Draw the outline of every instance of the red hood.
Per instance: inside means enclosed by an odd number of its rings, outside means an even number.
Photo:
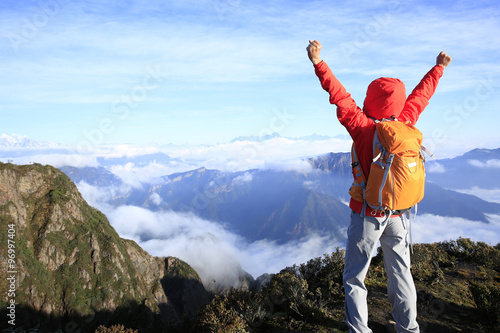
[[[398,117],[402,110],[406,101],[406,95],[404,83],[398,79],[394,78],[388,78],[385,77],[374,80],[368,87],[367,94],[364,102],[363,111],[366,115],[379,120],[383,118],[389,118],[392,116]]]

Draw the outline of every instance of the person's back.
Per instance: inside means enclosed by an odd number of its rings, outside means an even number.
[[[416,307],[416,292],[410,270],[410,258],[405,220],[400,216],[369,209],[363,211],[364,203],[351,197],[350,205],[352,212],[346,248],[344,278],[344,284],[346,299],[346,320],[350,332],[366,333],[371,331],[368,326],[367,292],[364,281],[371,259],[378,241],[380,241],[384,256],[384,263],[388,278],[388,295],[393,307],[392,313],[395,320],[396,332],[419,332]],[[330,103],[337,105],[337,117],[352,137],[361,166],[366,178],[369,178],[370,165],[373,158],[372,146],[376,120],[393,117],[415,124],[434,92],[445,67],[450,63],[451,59],[446,53],[442,52],[438,55],[435,66],[430,70],[407,98],[404,85],[400,80],[392,78],[379,78],[369,85],[362,110],[356,104],[349,94],[333,74],[327,64],[319,58],[321,44],[317,41],[309,41],[307,52],[322,86],[330,94]]]

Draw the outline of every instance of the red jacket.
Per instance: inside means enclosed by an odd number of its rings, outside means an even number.
[[[407,99],[404,84],[400,80],[392,78],[380,78],[374,81],[369,85],[363,107],[363,111],[359,108],[343,86],[334,75],[326,63],[322,61],[314,67],[322,86],[330,95],[330,103],[337,105],[337,116],[339,120],[346,128],[354,142],[356,151],[363,171],[368,179],[371,162],[373,158],[372,147],[375,128],[375,121],[369,117],[377,119],[396,117],[401,121],[409,121],[414,125],[425,107],[429,104],[429,100],[434,93],[444,69],[444,66],[434,66],[423,78]],[[363,203],[351,199],[350,208],[361,214]]]

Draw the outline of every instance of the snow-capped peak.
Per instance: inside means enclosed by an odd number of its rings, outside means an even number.
[[[33,140],[26,136],[17,134],[8,135],[3,133],[0,137],[0,148],[6,149],[15,148],[57,148],[61,146],[57,143],[40,141]]]

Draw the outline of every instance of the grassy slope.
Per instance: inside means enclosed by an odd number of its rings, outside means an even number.
[[[322,258],[315,258],[304,264],[287,268],[273,277],[270,283],[259,292],[234,292],[216,298],[200,312],[192,332],[208,332],[212,331],[229,332],[333,332],[348,332],[345,322],[342,281],[343,251],[338,251]],[[500,322],[500,246],[493,247],[483,243],[477,243],[461,238],[455,241],[430,244],[415,244],[412,260],[414,277],[418,294],[419,322],[422,332],[470,332],[474,333],[493,332]],[[383,265],[382,255],[380,252],[373,260],[366,281],[368,290],[369,324],[374,333],[386,332],[386,322],[391,319],[391,307],[386,294],[387,281]]]

